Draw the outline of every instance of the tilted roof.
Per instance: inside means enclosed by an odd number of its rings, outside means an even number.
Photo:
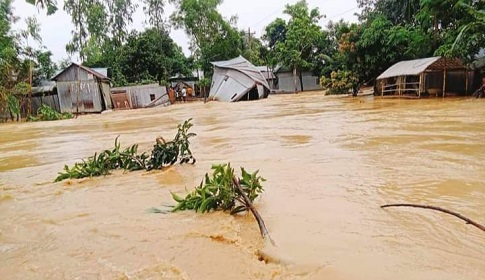
[[[269,89],[270,88],[265,78],[261,72],[256,67],[243,57],[239,55],[239,57],[229,60],[225,61],[211,62],[216,67],[228,69],[232,69],[240,72],[251,78],[253,80]]]
[[[453,59],[438,57],[429,57],[431,58],[426,58],[406,61],[402,61],[395,64],[389,68],[377,78],[377,80],[400,76],[405,76],[418,75],[428,70],[441,70],[445,69],[445,68],[449,70],[464,69],[466,68],[459,59]]]

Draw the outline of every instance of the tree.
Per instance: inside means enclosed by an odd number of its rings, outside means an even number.
[[[361,19],[365,21],[379,15],[380,16],[384,16],[394,24],[416,24],[416,15],[420,10],[421,4],[421,0],[357,0],[359,6],[362,10]]]
[[[128,27],[133,21],[132,17],[138,6],[139,5],[131,0],[112,0],[110,1],[106,1],[108,21],[108,30],[113,41],[117,46],[121,46],[125,39],[128,34]]]
[[[131,0],[65,0],[64,6],[64,10],[70,15],[75,28],[72,32],[73,38],[66,46],[66,50],[71,54],[78,53],[81,61],[84,61],[88,55],[86,52],[94,53],[103,47],[106,41],[112,41],[107,44],[119,47],[122,45],[128,34],[128,27],[132,22],[132,16],[138,5]]]
[[[90,52],[84,65],[90,67],[108,67],[112,79],[116,85],[120,86],[137,83],[155,82],[162,83],[168,80],[169,77],[178,74],[188,75],[190,72],[189,63],[183,53],[181,48],[170,38],[168,31],[160,31],[155,28],[151,28],[141,32],[132,31],[127,37],[121,46],[117,46],[117,43],[108,39],[100,50],[95,52]]]
[[[144,4],[143,9],[143,10],[148,17],[149,18],[145,21],[148,23],[159,31],[162,31],[166,29],[166,24],[164,18],[163,18],[165,10],[165,0],[142,0]]]
[[[47,15],[51,15],[55,13],[57,10],[58,9],[55,0],[26,0],[26,2],[33,5],[37,5],[46,10],[47,14]]]
[[[38,51],[35,53],[36,63],[36,67],[33,74],[34,76],[34,85],[40,85],[42,81],[50,80],[55,74],[57,70],[57,65],[51,60],[52,54],[50,51]]]
[[[274,49],[276,60],[286,66],[291,68],[293,72],[295,91],[298,91],[297,82],[297,73],[300,73],[299,81],[300,79],[301,90],[304,90],[301,75],[302,70],[313,70],[314,65],[312,64],[313,58],[316,54],[317,46],[322,39],[323,34],[321,28],[318,23],[322,16],[317,8],[310,10],[306,1],[302,0],[293,5],[287,5],[284,13],[291,17],[289,21],[285,24],[279,19],[271,24],[269,28],[270,33],[266,37],[275,42]],[[284,34],[285,40],[281,40]]]
[[[280,18],[278,18],[271,22],[265,29],[265,33],[262,38],[267,44],[269,51],[267,57],[268,65],[272,67],[272,68],[276,67],[278,63],[278,59],[275,52],[276,44],[279,43],[283,43],[286,39],[287,25],[286,21]]]
[[[149,80],[161,82],[176,74],[182,74],[187,75],[190,71],[187,67],[187,62],[180,47],[175,44],[166,31],[161,32],[154,28],[139,33],[134,31],[128,36],[126,44],[122,48],[122,56],[119,62],[122,72],[128,83],[132,83],[141,82],[145,80]]]
[[[251,34],[245,32],[244,30],[240,32],[242,38],[244,38],[243,42],[242,51],[242,56],[255,65],[263,65],[267,64],[266,57],[267,52],[260,39],[256,38],[253,38]]]
[[[467,59],[472,60],[479,50],[485,46],[485,35],[483,31],[485,28],[485,3],[478,1],[473,3],[475,5],[470,5],[461,0],[457,4],[464,8],[470,16],[470,21],[459,28],[459,32],[454,41],[449,52],[455,55],[457,50],[468,50],[468,52],[464,54],[468,55]],[[467,40],[463,40],[466,36]]]
[[[192,41],[191,49],[194,53],[195,57],[199,60],[203,70],[207,73],[212,71],[211,61],[231,59],[241,54],[242,38],[239,32],[233,25],[236,22],[234,17],[228,21],[224,19],[217,9],[223,0],[174,0],[176,7],[176,11],[172,14],[171,19],[172,24],[177,28],[183,28],[190,37]]]
[[[88,10],[92,3],[91,0],[66,0],[64,3],[64,10],[71,16],[75,29],[71,32],[73,36],[71,40],[66,46],[66,51],[72,55],[77,52],[81,61],[85,60],[85,44],[88,39],[89,35],[86,26]]]

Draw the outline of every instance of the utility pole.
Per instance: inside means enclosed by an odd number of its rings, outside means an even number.
[[[254,33],[256,32],[251,33],[251,30],[249,26],[248,31],[248,45],[249,53],[251,54],[252,49],[251,42],[251,36],[256,34]]]
[[[27,117],[31,115],[32,113],[32,89],[33,81],[32,64],[32,54],[31,52],[31,56],[29,59],[29,87],[28,104],[28,108]]]

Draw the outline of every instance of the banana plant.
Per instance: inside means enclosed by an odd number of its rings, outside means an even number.
[[[455,49],[456,45],[460,43],[467,32],[471,29],[476,28],[477,30],[481,30],[485,29],[485,10],[478,10],[476,9],[472,6],[462,1],[460,1],[456,4],[464,8],[474,20],[474,21],[465,25],[461,28],[460,32],[454,42],[452,47],[452,51]]]

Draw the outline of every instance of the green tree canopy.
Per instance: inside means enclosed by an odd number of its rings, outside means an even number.
[[[228,20],[224,19],[217,9],[223,0],[174,0],[176,6],[176,10],[171,17],[172,24],[177,28],[183,28],[192,40],[191,48],[197,58],[200,62],[202,68],[207,74],[212,71],[211,61],[224,60],[231,59],[238,56],[242,53],[243,39],[238,31],[232,24],[235,23],[235,18]]]

